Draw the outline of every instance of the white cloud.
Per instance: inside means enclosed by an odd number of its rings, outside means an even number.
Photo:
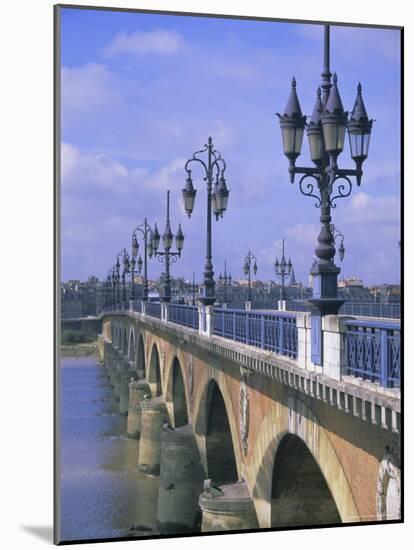
[[[398,225],[400,217],[400,202],[398,197],[394,196],[385,196],[373,197],[363,192],[359,192],[352,196],[349,207],[344,212],[343,218],[347,222],[366,225],[370,223],[374,225],[373,229],[375,230],[375,224],[390,225]]]
[[[186,160],[183,158],[177,158],[167,165],[163,167],[157,172],[147,179],[145,183],[151,190],[160,191],[172,190],[174,188],[181,189],[184,185],[186,174],[184,168]]]
[[[61,148],[61,167],[62,187],[63,191],[77,187],[98,187],[110,189],[119,192],[124,192],[132,186],[140,183],[144,181],[147,174],[147,170],[140,168],[129,170],[121,163],[103,154],[94,155],[89,153],[85,153],[70,144],[63,142]]]
[[[319,232],[319,226],[316,224],[298,224],[293,226],[286,229],[286,234],[288,238],[299,243],[305,247],[309,247],[307,245],[316,246],[317,237]]]
[[[123,32],[119,33],[108,45],[104,50],[104,54],[110,57],[121,54],[140,55],[149,53],[163,55],[174,55],[180,52],[185,48],[185,44],[183,38],[178,32],[159,29],[147,32],[137,31],[130,34]]]
[[[141,190],[146,189],[152,192],[164,192],[168,189],[180,189],[184,186],[185,174],[184,168],[185,158],[177,158],[151,174],[144,168],[138,167],[130,169],[120,162],[104,153],[94,154],[82,152],[71,144],[63,142],[61,148],[61,167],[62,187],[64,191],[76,188],[97,187],[109,189],[115,192],[123,193],[140,186]]]
[[[274,241],[268,246],[259,250],[257,255],[259,263],[265,266],[273,265],[273,264],[277,256],[280,260],[282,253],[282,239],[277,239],[279,240]]]
[[[96,63],[89,63],[81,67],[62,67],[61,73],[62,105],[62,111],[63,117],[90,115],[94,111],[103,107],[113,107],[120,102],[120,95],[116,87],[113,76],[104,65]]]

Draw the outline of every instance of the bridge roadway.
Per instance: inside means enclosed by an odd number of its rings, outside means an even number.
[[[98,340],[101,358],[120,401],[120,414],[128,414],[128,435],[141,438],[136,463],[148,475],[160,475],[157,521],[162,532],[183,532],[197,529],[200,521],[202,531],[264,528],[291,525],[396,520],[400,519],[400,391],[395,372],[388,377],[364,376],[352,362],[359,361],[364,343],[364,358],[371,351],[371,364],[378,371],[385,355],[391,370],[389,354],[394,353],[394,368],[399,359],[399,349],[396,357],[395,330],[387,324],[371,328],[355,326],[356,321],[342,316],[324,317],[323,366],[312,364],[309,313],[278,315],[245,313],[248,337],[235,324],[233,333],[240,341],[229,339],[229,322],[225,332],[225,313],[209,308],[196,308],[177,318],[173,305],[133,305],[129,309],[107,311],[102,314],[102,334]],[[293,325],[295,337],[290,343],[275,343],[277,352],[267,349],[271,323],[279,323],[276,335],[287,335],[286,320]],[[267,335],[251,336],[259,324]],[[224,323],[220,330],[218,319],[220,314]]]

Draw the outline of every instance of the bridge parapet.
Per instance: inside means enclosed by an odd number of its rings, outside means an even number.
[[[323,327],[325,332],[324,345],[325,362],[323,367],[313,365],[310,358],[310,323],[309,314],[300,312],[295,319],[298,332],[298,350],[297,357],[289,357],[236,340],[217,335],[207,336],[190,327],[173,322],[165,322],[157,317],[131,311],[115,312],[118,319],[121,315],[125,320],[136,321],[142,329],[158,336],[193,354],[206,356],[219,370],[223,361],[228,360],[236,363],[242,368],[276,381],[300,394],[319,400],[347,414],[396,433],[400,433],[400,388],[381,387],[376,379],[353,376],[349,366],[347,338],[349,327],[354,327],[356,321],[342,316],[325,316]],[[393,325],[393,332],[397,331],[397,325]]]
[[[205,307],[177,304],[162,304],[155,302],[144,302],[132,301],[130,305],[130,311],[137,312],[169,322],[194,329],[208,336],[215,335],[296,359],[299,367],[320,373],[337,380],[341,380],[343,376],[351,376],[374,383],[386,388],[398,388],[400,384],[400,322],[386,320],[358,320],[352,317],[339,315],[326,315],[322,320],[323,342],[322,367],[313,363],[311,354],[312,336],[310,312],[277,312]]]

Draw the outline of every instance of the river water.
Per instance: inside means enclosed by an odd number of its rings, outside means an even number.
[[[139,442],[126,436],[126,418],[118,413],[119,402],[115,401],[113,391],[105,372],[95,358],[62,358],[61,365],[61,536],[63,541],[150,535],[155,534],[156,509],[158,494],[158,479],[146,476],[139,471],[137,465]]]

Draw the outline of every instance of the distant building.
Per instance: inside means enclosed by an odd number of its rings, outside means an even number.
[[[344,279],[340,279],[338,282],[338,288],[351,288],[349,287],[356,288],[362,288],[363,286],[363,282],[354,275],[354,276]]]
[[[85,283],[78,280],[70,280],[61,283],[61,318],[74,318],[85,317],[89,315],[96,315],[98,309],[99,309],[103,299],[103,287],[97,277],[91,276]]]

